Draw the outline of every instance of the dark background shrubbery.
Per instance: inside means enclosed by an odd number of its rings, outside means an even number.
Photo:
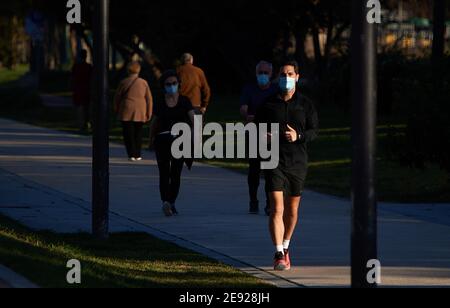
[[[395,61],[388,70],[390,78],[386,80],[392,90],[393,103],[389,106],[385,106],[381,102],[380,107],[385,107],[395,115],[401,115],[407,125],[404,133],[391,134],[386,145],[390,158],[397,160],[411,167],[424,168],[427,163],[436,163],[450,173],[450,123],[449,119],[450,111],[450,57],[446,57],[439,65],[440,70],[433,74],[429,59],[418,59]]]

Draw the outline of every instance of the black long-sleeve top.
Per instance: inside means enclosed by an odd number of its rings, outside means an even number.
[[[263,123],[268,124],[269,130],[271,124],[279,124],[280,129],[279,133],[280,137],[280,159],[279,168],[294,170],[298,171],[300,175],[306,177],[308,159],[307,144],[312,141],[318,136],[319,124],[318,115],[315,107],[312,101],[304,96],[296,92],[292,99],[286,102],[281,98],[279,94],[269,97],[263,105],[258,109],[256,117],[256,123],[262,124]],[[289,143],[285,137],[285,132],[288,130],[287,125],[296,130],[299,138],[295,143]]]

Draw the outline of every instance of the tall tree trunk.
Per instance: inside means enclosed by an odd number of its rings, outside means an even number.
[[[322,76],[322,56],[322,52],[320,42],[319,30],[318,25],[314,25],[312,29],[313,38],[314,52],[315,56],[315,60],[317,75],[319,79],[320,80]]]
[[[10,40],[11,46],[11,55],[9,67],[10,69],[14,69],[17,64],[17,57],[18,51],[17,53],[18,43],[18,37],[19,25],[17,16],[13,16],[11,20],[11,24],[12,26],[10,30],[11,32],[11,42]]]
[[[438,74],[440,61],[443,59],[445,47],[445,27],[446,5],[445,0],[434,0],[434,10],[433,16],[434,14],[433,29],[433,47],[432,54],[433,70],[436,78],[437,78],[436,74]]]
[[[63,66],[68,63],[67,46],[67,38],[66,27],[67,27],[64,23],[63,25],[59,25],[58,34],[58,44],[59,54],[60,64],[60,68],[61,70]]]
[[[330,59],[332,46],[334,38],[333,36],[334,24],[334,15],[332,11],[330,10],[328,14],[329,15],[327,27],[327,39],[325,47],[324,56],[324,66],[323,68],[324,70],[328,68]]]
[[[291,28],[289,23],[285,25],[285,26],[283,34],[283,57],[284,59],[288,59],[290,55],[289,56],[289,51],[291,47]]]
[[[302,70],[305,70],[307,65],[307,57],[305,51],[305,45],[306,33],[303,29],[299,29],[297,33],[296,44],[296,58],[300,61],[300,65],[302,68]]]
[[[15,62],[15,52],[16,48],[14,40],[16,25],[16,17],[5,17],[1,20],[0,29],[0,34],[4,43],[0,47],[3,50],[0,50],[0,62],[7,68],[11,70],[14,68]]]
[[[57,21],[52,17],[48,22],[48,28],[46,42],[46,53],[45,57],[46,61],[46,70],[54,70],[60,67],[60,52],[59,54],[60,41],[58,25]]]

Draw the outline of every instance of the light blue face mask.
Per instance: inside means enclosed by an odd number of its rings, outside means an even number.
[[[297,82],[296,78],[288,77],[281,77],[279,81],[279,85],[280,89],[284,92],[290,92],[295,89],[296,84]]]
[[[269,75],[263,74],[259,74],[261,75],[257,75],[257,81],[259,86],[266,86],[270,83],[270,79]]]
[[[169,86],[165,86],[165,90],[167,94],[171,94],[172,95],[178,93],[178,90],[179,86],[177,85],[173,85]]]

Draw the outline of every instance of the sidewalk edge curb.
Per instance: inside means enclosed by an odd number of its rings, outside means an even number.
[[[0,277],[5,283],[13,288],[24,289],[35,289],[39,288],[39,287],[24,277],[20,275],[8,268],[2,265],[0,265]]]

